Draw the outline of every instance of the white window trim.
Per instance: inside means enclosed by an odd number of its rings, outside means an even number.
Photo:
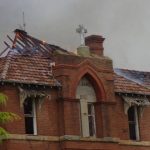
[[[140,140],[139,129],[139,120],[138,113],[137,106],[132,106],[134,110],[134,114],[135,124],[135,133],[136,139],[134,140],[139,141]],[[129,136],[131,134],[129,129]],[[129,125],[129,122],[128,123]],[[131,140],[132,140],[132,139],[131,138]]]
[[[81,134],[83,137],[95,137],[96,135],[96,123],[95,116],[93,117],[94,123],[93,121],[93,126],[94,134],[91,136],[90,135],[89,124],[88,107],[88,103],[90,103],[94,104],[96,101],[96,94],[92,85],[89,80],[85,77],[83,77],[80,81],[77,88],[76,94],[76,98],[80,99],[80,128]],[[94,111],[94,115],[95,113],[95,107],[93,107]]]
[[[33,114],[32,115],[24,114],[24,116],[25,118],[29,116],[33,118],[33,134],[30,135],[37,135],[37,120],[36,111],[36,107],[35,100],[31,100],[32,102],[32,110]]]
[[[85,137],[89,137],[89,131],[88,116],[87,107],[87,103],[86,99],[80,99],[80,107],[81,121],[81,126],[82,136]]]
[[[135,114],[134,113],[135,117],[136,127],[135,126],[136,130],[135,128],[136,132],[136,140],[139,141],[140,140],[139,129],[139,121],[137,109],[137,106],[134,106],[134,110]]]
[[[95,111],[94,102],[87,102],[86,99],[80,99],[80,107],[81,113],[80,111],[81,121],[81,126],[82,136],[85,137],[96,137],[96,126],[95,115]],[[93,115],[92,115],[94,122],[93,121],[94,125],[94,135],[92,136],[90,136],[89,121],[88,107],[88,103],[92,103],[93,107]],[[82,112],[83,110],[82,106],[83,102],[84,100],[84,106],[87,108],[83,108],[86,110],[84,113]]]
[[[88,108],[88,103],[92,104],[92,107],[93,115],[90,116],[92,116],[94,121],[93,120],[94,128],[94,135],[90,137],[96,137],[96,127],[95,114],[95,110],[94,103],[92,102],[88,102],[87,105]],[[90,128],[89,130],[89,135],[90,133]],[[89,119],[88,122],[89,124]],[[89,117],[89,114],[88,115]]]
[[[33,104],[32,102],[33,106],[32,105],[33,109],[33,133],[34,131],[33,135],[37,135],[37,122],[36,109],[35,101],[33,99]]]

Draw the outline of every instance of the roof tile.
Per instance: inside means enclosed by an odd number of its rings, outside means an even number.
[[[145,86],[135,82],[135,81],[130,80],[120,75],[119,76],[116,72],[115,77],[115,83],[114,81],[115,87],[115,92],[124,93],[140,94],[143,95],[150,95],[150,89]]]

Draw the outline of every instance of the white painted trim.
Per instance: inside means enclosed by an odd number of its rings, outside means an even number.
[[[81,111],[80,109],[81,113],[81,118],[82,132],[82,136],[85,137],[89,137],[89,129],[88,114],[88,110],[87,103],[86,99],[80,99],[80,103]]]
[[[136,127],[135,126],[136,134],[136,140],[139,141],[140,140],[139,129],[139,122],[137,110],[137,106],[134,106],[134,110],[135,114],[134,113],[135,117]]]
[[[32,105],[33,109],[33,131],[34,131],[33,135],[37,135],[37,122],[36,111],[36,107],[34,99],[32,102],[33,106]]]
[[[93,129],[91,129],[95,131],[91,131],[94,133],[93,136],[90,136],[90,127],[89,130],[89,136],[92,137],[96,137],[96,128],[95,115],[95,110],[94,103],[90,103],[92,102],[88,103],[87,104],[87,110],[88,108],[88,104],[91,104],[92,108],[91,112],[93,112],[89,115],[88,113],[88,126],[89,124],[89,117],[90,115],[93,119],[93,123],[92,121],[93,125]]]
[[[80,81],[78,86],[77,89],[76,94],[76,98],[80,99],[80,131],[82,136],[85,137],[90,137],[90,132],[89,127],[89,122],[88,107],[88,103],[90,103],[94,104],[95,101],[96,103],[96,94],[92,85],[89,80],[85,77],[83,77]],[[93,116],[92,114],[93,121],[94,135],[92,136],[91,137],[96,137],[96,130],[95,113],[95,109],[93,105]]]
[[[80,101],[78,106],[79,110],[79,119],[80,131],[80,135],[82,135],[82,120],[81,109],[81,105]]]
[[[94,122],[94,129],[95,131],[94,136],[96,139],[96,125],[95,114],[96,116],[95,111],[95,107],[93,102],[93,109],[94,113],[93,111],[94,115],[93,114]]]

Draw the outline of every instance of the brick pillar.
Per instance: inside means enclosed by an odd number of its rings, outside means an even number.
[[[101,107],[102,120],[103,132],[103,137],[110,137],[110,119],[108,109],[109,106],[106,104],[102,104],[100,105]]]
[[[64,103],[62,99],[59,99],[57,100],[58,104],[58,128],[59,132],[58,130],[59,136],[63,136],[65,134],[64,123]]]
[[[64,135],[80,135],[80,109],[79,100],[77,99],[66,98],[62,98],[59,103],[59,117],[60,127],[59,127],[61,135],[63,134]],[[63,126],[62,124],[63,122]]]
[[[97,102],[96,102],[94,106],[95,108],[95,116],[96,130],[96,137],[101,138],[103,137],[103,123],[102,116],[101,103]]]

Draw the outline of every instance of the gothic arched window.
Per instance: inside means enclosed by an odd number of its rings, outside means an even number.
[[[96,101],[96,95],[93,87],[90,81],[85,77],[83,77],[80,81],[78,87],[77,86],[76,96],[79,100],[80,98],[80,106],[81,129],[83,137],[96,136],[96,132],[95,117],[95,109],[94,104]]]

